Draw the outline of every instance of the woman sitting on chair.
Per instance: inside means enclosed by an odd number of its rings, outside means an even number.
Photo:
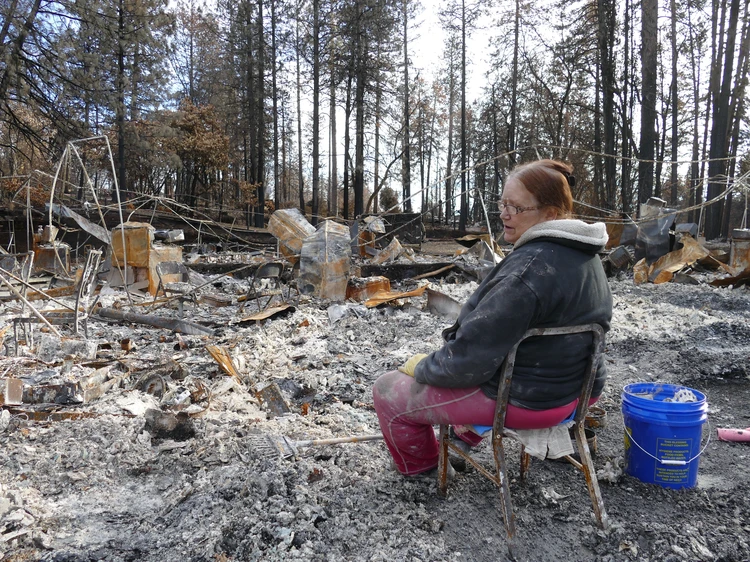
[[[404,475],[418,474],[437,467],[439,451],[433,425],[493,424],[501,363],[510,349],[517,344],[528,329],[598,323],[608,332],[612,314],[612,295],[598,254],[609,240],[604,223],[588,224],[571,218],[573,202],[570,188],[575,182],[570,164],[551,160],[540,160],[516,167],[507,177],[499,206],[506,241],[515,245],[513,251],[491,271],[463,307],[455,324],[443,332],[444,346],[428,355],[416,354],[397,370],[384,374],[376,382],[373,389],[374,405],[384,438],[397,469]],[[505,426],[516,429],[539,429],[558,425],[575,410],[593,340],[590,333],[541,338],[531,338],[518,346]],[[600,396],[606,376],[604,364],[599,364],[591,401]],[[469,431],[459,436],[473,446],[482,439]]]

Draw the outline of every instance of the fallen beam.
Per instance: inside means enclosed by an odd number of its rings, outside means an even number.
[[[439,277],[451,270],[442,268],[454,264],[446,262],[435,262],[429,263],[415,262],[413,263],[395,263],[387,265],[383,265],[365,264],[361,265],[359,276],[363,277],[382,276],[389,278],[392,282],[407,279],[413,279],[417,276],[430,273],[430,276]],[[437,270],[443,270],[438,274]]]
[[[5,408],[13,415],[20,416],[24,419],[29,421],[50,422],[54,422],[66,420],[76,420],[103,417],[103,416],[124,417],[132,418],[136,416],[129,414],[119,414],[103,413],[65,409],[63,406],[52,404],[35,405],[31,405],[20,407],[9,406]]]
[[[57,297],[72,296],[75,292],[76,288],[73,284],[68,286],[52,288],[45,291],[37,290],[33,290],[27,294],[27,300],[31,302],[39,300],[53,300]]]
[[[415,276],[411,279],[415,280],[419,280],[431,277],[437,276],[455,267],[455,264],[450,264],[435,270]]]
[[[122,311],[109,308],[102,308],[98,310],[97,315],[103,318],[148,325],[155,327],[168,329],[180,333],[202,336],[209,335],[214,335],[214,330],[205,326],[182,320],[152,315],[148,315]]]
[[[242,269],[237,268],[242,264],[234,263],[187,263],[185,264],[189,269],[201,274],[209,276],[219,276],[231,274],[236,279],[247,279],[252,277],[256,269],[264,263],[262,261],[257,263],[248,264]],[[216,277],[216,279],[211,279],[212,282],[220,277]]]
[[[395,292],[387,291],[382,291],[377,293],[371,298],[366,301],[365,305],[368,309],[392,301],[405,298],[422,296],[428,286],[426,285],[410,291],[403,292],[393,291]]]

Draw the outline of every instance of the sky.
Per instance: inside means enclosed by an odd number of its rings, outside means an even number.
[[[409,26],[409,55],[412,65],[410,69],[410,77],[412,81],[418,75],[429,85],[445,67],[442,60],[446,34],[443,29],[438,16],[441,9],[448,4],[449,0],[421,0],[421,7]],[[483,21],[479,21],[479,27],[484,23],[488,29],[473,29],[467,36],[467,103],[471,104],[480,98],[486,80],[485,75],[489,67],[490,39],[493,33],[490,25],[491,17],[486,15]],[[321,181],[325,182],[329,172],[329,141],[327,115],[329,105],[325,101],[323,109],[324,115],[320,130]],[[336,150],[338,157],[338,170],[340,175],[343,169],[344,141],[343,134],[344,110],[340,102],[337,114],[338,130],[338,140]],[[401,196],[400,168],[392,167],[390,171],[391,187]],[[385,166],[382,161],[389,162],[388,148],[381,145],[381,175]],[[415,209],[422,209],[422,195],[416,195],[411,206]],[[431,184],[438,180],[437,170],[434,165],[431,174]],[[415,176],[412,180],[412,193],[419,190],[418,182]],[[366,188],[372,190],[372,179],[368,177]],[[306,118],[310,119],[311,109],[306,113]]]
[[[423,8],[415,19],[409,31],[413,38],[410,47],[410,57],[415,68],[419,71],[429,84],[443,65],[441,58],[444,50],[444,43],[446,35],[438,19],[439,10],[448,3],[444,0],[422,0]],[[470,103],[480,97],[482,85],[486,82],[484,76],[489,67],[489,54],[488,45],[492,33],[488,30],[475,30],[468,34],[467,41],[467,58],[470,62],[467,73],[467,98]]]
[[[445,66],[442,60],[446,35],[438,18],[439,10],[447,4],[448,0],[421,0],[422,8],[409,26],[409,56],[411,61],[410,76],[412,80],[418,73],[427,84],[431,84]],[[489,67],[489,46],[491,30],[474,30],[467,35],[467,103],[471,104],[480,97],[486,80],[485,75]],[[392,179],[391,185],[400,196],[400,169],[392,169],[390,174]],[[327,128],[323,123],[321,127],[322,146],[328,147]],[[412,207],[417,210],[422,208],[422,199],[420,194],[413,198]],[[338,170],[341,170],[343,151],[343,137],[337,150],[340,157]],[[327,174],[328,159],[326,155],[321,177]],[[420,188],[413,177],[412,184],[412,194]],[[434,168],[430,182],[434,183],[438,179]],[[338,123],[343,123],[343,108],[342,113]],[[368,189],[372,187],[368,184]]]

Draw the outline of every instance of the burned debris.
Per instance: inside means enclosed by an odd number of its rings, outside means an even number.
[[[747,255],[750,237],[750,229],[734,229],[728,243],[708,242],[698,236],[698,225],[694,223],[676,223],[677,211],[666,208],[662,200],[653,197],[648,203],[642,205],[642,219],[637,223],[630,221],[608,224],[609,241],[603,262],[610,276],[631,269],[636,283],[651,283],[658,284],[671,281],[691,284],[710,283],[716,286],[744,284],[750,272],[750,262]],[[696,277],[704,274],[709,276],[702,281]]]
[[[91,509],[116,489],[124,508],[107,514],[108,519],[150,521],[155,530],[143,532],[142,544],[116,548],[143,548],[147,560],[170,547],[184,559],[269,551],[268,560],[295,555],[315,560],[331,541],[354,540],[344,521],[356,526],[362,548],[392,558],[409,542],[420,545],[421,559],[440,559],[446,547],[458,551],[460,542],[447,531],[450,506],[430,503],[435,484],[398,479],[390,472],[372,409],[370,389],[375,376],[412,355],[438,345],[440,329],[453,322],[463,302],[508,250],[482,232],[460,240],[423,238],[420,227],[411,228],[408,240],[398,233],[408,228],[383,217],[362,219],[355,230],[330,220],[313,227],[299,211],[275,211],[262,250],[211,243],[190,244],[176,228],[132,220],[99,231],[62,208],[69,220],[82,222],[102,243],[84,254],[58,243],[51,228],[38,239],[44,257],[40,266],[36,252],[3,257],[1,314],[4,355],[0,359],[0,438],[14,455],[4,470],[15,479],[0,486],[0,554],[78,551],[74,543],[52,529],[45,501],[64,511],[62,498],[71,495]],[[614,330],[610,355],[618,383],[665,366],[653,354],[642,360],[633,350],[647,324],[654,335],[676,329],[654,310],[639,311],[633,302],[650,299],[653,284],[675,301],[682,276],[695,280],[724,303],[722,310],[735,314],[728,300],[749,301],[746,290],[730,291],[709,286],[715,281],[740,286],[747,263],[747,239],[737,232],[728,247],[709,245],[672,221],[666,230],[639,235],[640,223],[611,234],[612,247],[600,256],[612,277],[621,316],[632,321]],[[580,525],[586,544],[616,552],[620,544],[638,544],[637,536],[622,527],[603,535],[576,514],[578,482],[559,484],[550,473],[541,472],[542,484],[514,494],[520,518],[543,506],[546,530],[566,519]],[[622,499],[642,490],[623,478],[620,427],[615,420],[594,430],[603,495]],[[704,317],[728,333],[737,348],[729,354],[700,354],[701,371],[745,372],[740,324],[698,306],[677,319],[686,335],[691,322]],[[687,559],[700,548],[712,553],[750,550],[693,530],[693,541],[680,543]],[[355,513],[354,504],[373,505],[384,521],[372,536]],[[85,548],[100,549],[102,558],[117,559],[112,546],[125,538],[110,538],[109,542],[94,540]],[[482,533],[487,549],[499,549],[501,523],[493,518],[494,528]],[[616,388],[601,404],[601,415],[617,410]],[[403,539],[386,539],[405,520],[415,522]],[[210,513],[218,528],[194,523],[199,513]],[[137,503],[155,506],[154,516],[136,515]],[[727,413],[721,425],[746,427]],[[79,523],[66,522],[63,531],[75,537]],[[687,369],[691,359],[668,358]],[[749,524],[740,517],[729,527]],[[633,516],[614,511],[614,519]]]
[[[135,366],[132,360],[150,346],[138,343],[134,330],[141,332],[140,339],[179,340],[174,351],[203,349],[238,385],[259,385],[251,389],[259,404],[274,409],[281,401],[262,399],[265,380],[250,380],[235,367],[232,352],[242,331],[297,310],[326,303],[331,324],[363,304],[362,311],[387,304],[401,306],[410,299],[419,299],[417,306],[446,319],[455,318],[461,304],[429,285],[436,279],[481,281],[488,270],[503,259],[503,249],[486,234],[468,235],[455,241],[450,252],[427,253],[420,220],[415,227],[402,216],[390,223],[387,217],[364,216],[352,229],[329,219],[313,227],[297,209],[281,209],[271,215],[268,229],[276,243],[276,251],[229,252],[184,250],[184,232],[173,228],[158,229],[146,222],[126,221],[107,231],[62,204],[51,208],[58,217],[71,220],[102,243],[101,250],[89,249],[80,265],[70,261],[70,246],[57,240],[58,228],[50,223],[34,236],[34,248],[25,255],[3,255],[4,342],[8,364],[2,379],[1,403],[19,411],[39,404],[85,405],[108,390],[138,389],[163,399],[184,377],[152,372],[147,385],[143,380],[149,369]],[[656,201],[643,206],[644,221],[610,225],[610,245],[601,258],[611,276],[632,268],[635,283],[687,282],[739,286],[748,280],[748,231],[735,230],[728,251],[696,239],[696,225],[675,223],[675,213]],[[696,280],[696,274],[715,271],[713,279]],[[163,357],[144,357],[140,360],[162,363]],[[95,321],[97,332],[90,337],[88,325]],[[188,347],[181,335],[194,340]]]
[[[205,252],[196,257],[180,243],[186,238],[180,229],[158,229],[147,222],[126,221],[107,231],[64,205],[52,207],[57,217],[71,220],[102,243],[99,249],[90,249],[80,264],[70,258],[70,245],[57,241],[58,228],[48,224],[35,238],[34,250],[22,256],[4,255],[2,279],[4,289],[4,344],[8,365],[2,378],[2,405],[32,416],[53,404],[57,415],[65,408],[86,407],[107,392],[138,390],[158,399],[166,410],[210,400],[210,381],[202,380],[199,391],[185,383],[187,366],[171,370],[160,367],[168,358],[152,355],[150,339],[163,343],[176,340],[174,351],[204,350],[203,365],[210,358],[239,385],[247,386],[259,406],[279,415],[282,399],[268,399],[270,385],[259,376],[252,380],[238,371],[231,350],[237,346],[237,335],[264,322],[294,312],[298,306],[329,302],[331,321],[342,316],[332,310],[357,301],[368,308],[390,303],[398,305],[423,294],[431,278],[451,273],[453,267],[469,278],[474,274],[477,257],[465,254],[449,265],[415,256],[414,245],[403,246],[380,217],[363,218],[359,237],[352,241],[349,229],[331,220],[314,227],[296,210],[277,210],[268,225],[280,252]],[[369,266],[388,268],[398,287],[385,275],[359,275]],[[199,265],[225,265],[222,271],[199,272]],[[178,366],[184,358],[178,353],[167,361]]]

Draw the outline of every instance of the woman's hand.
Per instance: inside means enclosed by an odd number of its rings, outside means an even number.
[[[415,354],[405,362],[402,366],[398,367],[398,370],[414,378],[414,373],[417,365],[420,361],[427,357],[427,354]]]

